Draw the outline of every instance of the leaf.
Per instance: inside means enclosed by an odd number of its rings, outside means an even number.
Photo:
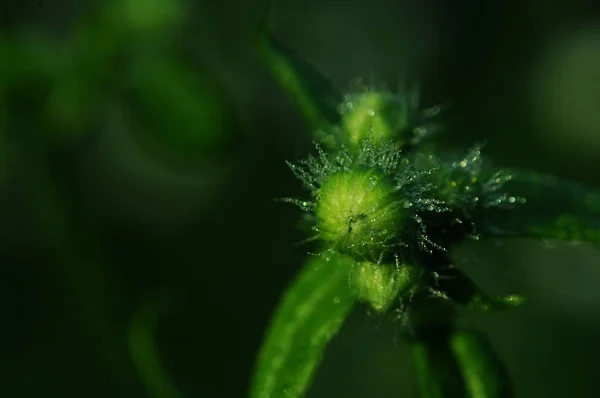
[[[502,362],[485,336],[477,332],[455,330],[441,334],[432,334],[425,339],[420,339],[412,345],[413,358],[417,374],[417,383],[421,398],[501,398],[510,397],[514,395],[510,378]]]
[[[523,237],[569,241],[579,241],[600,244],[600,191],[592,189],[579,183],[531,172],[516,172],[512,182],[506,185],[508,190],[513,195],[525,198],[527,202],[507,211],[491,211],[488,220],[488,236]]]
[[[332,252],[309,260],[286,292],[272,319],[256,363],[255,372],[250,393],[250,398],[301,398],[309,388],[323,356],[326,346],[337,333],[356,302],[356,298],[349,288],[348,277],[354,262],[351,258]]]
[[[208,73],[200,68],[193,70],[176,60],[168,58],[166,54],[154,54],[139,57],[135,62],[131,72],[133,105],[147,129],[156,139],[156,144],[160,147],[174,148],[179,153],[191,154],[196,157],[200,153],[206,153],[220,149],[230,142],[228,134],[228,111],[219,87],[215,84]]]
[[[135,314],[129,326],[128,333],[128,341],[130,357],[150,397],[155,398],[178,398],[182,396],[169,378],[160,360],[157,344],[155,340],[155,335],[158,324],[160,318],[172,303],[164,295],[157,298],[154,298],[143,304]]]
[[[439,280],[435,283],[439,289],[445,293],[447,297],[470,310],[482,312],[495,311],[513,308],[517,307],[524,303],[526,299],[523,297],[515,294],[511,294],[500,296],[494,296],[490,295],[477,286],[477,284],[466,275],[463,271],[456,267],[452,267],[451,269],[444,271],[443,278]]]
[[[299,108],[304,118],[308,121],[311,128],[315,131],[325,128],[331,124],[339,123],[339,115],[333,104],[337,98],[333,83],[325,77],[314,67],[296,55],[281,43],[270,36],[268,26],[268,19],[270,8],[270,3],[268,3],[261,19],[257,34],[257,45],[261,59],[266,67],[276,80],[279,86],[286,92]],[[328,103],[329,99],[333,102]]]

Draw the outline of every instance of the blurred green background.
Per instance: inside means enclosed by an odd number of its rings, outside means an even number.
[[[153,349],[177,391],[160,384],[171,397],[245,397],[254,358],[270,315],[284,289],[313,247],[293,245],[305,237],[297,227],[298,210],[272,201],[275,197],[304,195],[283,161],[303,158],[311,149],[311,134],[305,121],[261,64],[251,44],[265,1],[120,0],[116,1],[14,0],[1,3],[0,8],[0,397],[152,397],[134,367],[136,363],[153,382]],[[497,164],[548,172],[597,187],[600,183],[600,12],[582,1],[403,1],[279,0],[273,4],[270,25],[274,36],[343,90],[357,76],[394,86],[407,70],[419,78],[424,106],[450,101],[453,107],[443,116],[448,129],[445,145],[458,148],[487,140],[486,151]],[[597,397],[597,359],[600,353],[600,253],[590,246],[514,240],[471,244],[456,250],[457,263],[492,293],[517,292],[532,297],[524,308],[491,315],[465,315],[464,323],[487,332],[514,379],[518,397]],[[408,350],[397,336],[399,324],[368,315],[360,308],[330,347],[309,397],[383,398],[416,396]]]

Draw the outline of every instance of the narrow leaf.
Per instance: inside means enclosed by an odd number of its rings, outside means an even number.
[[[169,303],[167,299],[161,296],[148,301],[141,306],[135,314],[129,326],[128,333],[128,341],[130,357],[147,392],[151,398],[180,398],[182,396],[168,376],[166,371],[161,361],[155,336],[160,316],[167,310]]]
[[[348,276],[354,261],[348,257],[333,253],[328,254],[310,259],[285,294],[273,317],[258,358],[250,394],[250,398],[301,398],[309,388],[316,370],[320,363],[327,345],[339,330],[356,302],[356,298],[349,288]]]
[[[312,129],[316,131],[338,121],[339,117],[335,108],[326,102],[336,97],[333,84],[310,64],[300,58],[282,44],[270,36],[269,32],[268,23],[270,4],[268,4],[262,16],[257,35],[257,45],[261,59],[279,85],[290,97],[298,107]]]
[[[513,195],[522,197],[526,199],[526,203],[517,205],[513,209],[490,212],[487,235],[492,236],[502,236],[525,237],[569,241],[579,241],[600,244],[600,191],[587,187],[581,183],[558,179],[554,177],[525,172],[515,173],[513,180],[507,186],[507,190]]]

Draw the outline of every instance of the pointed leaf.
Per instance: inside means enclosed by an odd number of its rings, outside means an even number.
[[[333,253],[310,259],[288,289],[273,317],[257,360],[254,377],[250,394],[250,398],[301,398],[310,386],[317,367],[320,363],[327,345],[339,330],[357,300],[349,288],[348,277],[354,261],[348,257]]]
[[[487,236],[502,236],[525,237],[571,241],[579,241],[600,244],[600,191],[589,188],[582,184],[553,177],[525,172],[515,173],[514,179],[507,186],[507,190],[513,195],[525,198],[526,202],[506,211],[500,210],[490,214]]]
[[[270,35],[268,25],[270,5],[267,5],[262,17],[257,34],[257,44],[260,56],[264,64],[276,80],[278,84],[291,98],[298,107],[308,122],[311,128],[315,131],[325,128],[331,123],[339,122],[339,116],[335,108],[333,100],[337,97],[332,82],[321,74],[317,69],[299,57]]]

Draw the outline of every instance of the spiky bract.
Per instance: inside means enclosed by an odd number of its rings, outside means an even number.
[[[325,142],[336,141],[344,145],[352,150],[360,148],[363,140],[369,136],[376,142],[387,140],[392,140],[402,147],[405,143],[415,144],[424,137],[439,129],[438,125],[432,122],[431,118],[440,112],[441,107],[437,106],[421,111],[419,107],[419,99],[418,90],[401,88],[395,93],[384,87],[375,87],[371,85],[364,85],[361,80],[356,80],[343,96],[343,100],[337,107],[340,117],[341,124],[333,128],[333,134]],[[321,132],[322,137],[327,136]]]
[[[409,290],[415,286],[415,279],[417,271],[414,266],[399,264],[392,266],[385,264],[379,264],[367,261],[357,262],[353,267],[350,279],[350,286],[359,299],[370,304],[372,308],[378,312],[384,312],[391,306],[398,295]]]
[[[316,225],[320,238],[331,243],[333,248],[360,258],[378,258],[386,244],[392,241],[397,232],[397,228],[402,226],[402,205],[396,198],[393,179],[387,175],[378,173],[374,170],[357,168],[349,171],[333,173],[323,182],[317,192],[315,211]]]
[[[317,146],[318,156],[312,156],[296,165],[288,163],[294,173],[312,193],[312,202],[286,198],[312,214],[315,222],[313,228],[317,233],[317,237],[327,242],[335,249],[361,260],[380,262],[392,260],[393,256],[407,257],[416,251],[446,251],[448,246],[468,237],[476,237],[487,228],[484,211],[489,207],[510,206],[524,202],[524,199],[512,196],[504,191],[504,185],[512,177],[507,171],[490,169],[482,160],[480,147],[473,148],[463,157],[450,159],[425,152],[403,155],[396,144],[388,140],[376,143],[371,135],[362,141],[357,153],[344,148],[330,155]]]

